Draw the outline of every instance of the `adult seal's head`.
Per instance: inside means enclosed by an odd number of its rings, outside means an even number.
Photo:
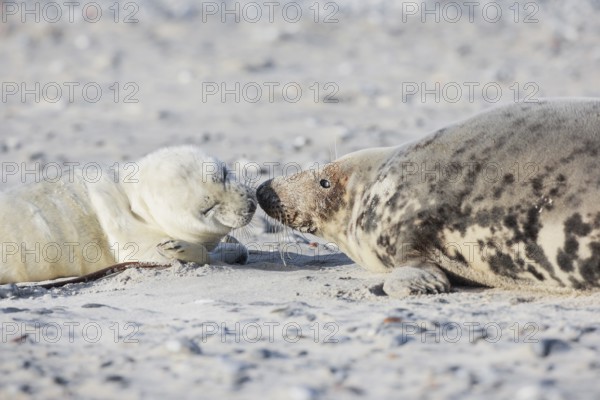
[[[348,220],[349,208],[353,207],[356,197],[364,188],[363,182],[368,182],[373,175],[374,169],[389,153],[390,149],[379,148],[360,151],[326,164],[321,167],[309,170],[287,177],[278,177],[264,182],[257,190],[257,195],[260,206],[270,216],[299,231],[327,237],[330,231],[339,232],[339,228],[343,228],[343,222]]]

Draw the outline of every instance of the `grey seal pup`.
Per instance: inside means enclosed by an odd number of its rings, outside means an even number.
[[[203,264],[219,261],[230,263],[244,263],[248,255],[244,247],[228,235],[232,229],[244,226],[250,221],[257,207],[257,203],[254,190],[232,179],[224,163],[193,146],[161,148],[132,164],[136,169],[128,171],[101,171],[100,177],[87,177],[84,168],[63,174],[58,180],[34,182],[0,193],[0,236],[2,240],[0,251],[0,284],[30,281],[40,281],[63,277],[86,275],[117,263],[130,262],[148,262],[167,263],[175,259]]]

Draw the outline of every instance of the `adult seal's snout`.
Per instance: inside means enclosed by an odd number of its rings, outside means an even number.
[[[268,180],[263,183],[258,187],[256,192],[258,201],[261,206],[261,207],[268,201],[268,197],[270,193],[270,186],[271,180]]]
[[[270,180],[263,183],[258,187],[256,192],[257,196],[258,203],[265,211],[270,208],[270,198],[272,194],[272,191],[270,187],[271,180]]]

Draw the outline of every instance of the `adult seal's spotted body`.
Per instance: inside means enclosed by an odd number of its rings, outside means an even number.
[[[338,244],[341,250],[369,271],[392,271],[383,289],[391,296],[448,291],[450,287],[449,280],[493,287],[548,289],[547,290],[600,288],[600,99],[564,99],[516,104],[491,110],[460,123],[439,130],[420,141],[399,147],[368,149],[347,155],[327,165],[320,171],[306,171],[290,177],[281,177],[265,182],[257,191],[260,205],[268,214],[293,228],[312,233]]]

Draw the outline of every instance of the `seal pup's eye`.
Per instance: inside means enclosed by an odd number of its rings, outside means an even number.
[[[331,185],[330,181],[326,180],[327,179],[322,179],[320,182],[321,187],[326,188],[326,189],[331,187]]]

